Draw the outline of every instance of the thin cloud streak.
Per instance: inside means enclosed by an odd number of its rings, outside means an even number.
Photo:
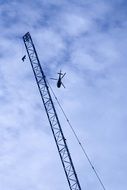
[[[100,175],[107,189],[125,190],[127,185],[126,178],[125,180],[127,165],[126,166],[127,152],[125,147],[127,143],[126,136],[126,115],[127,111],[126,84],[127,79],[126,58],[127,41],[126,6],[126,1],[109,1],[101,0],[81,1],[64,1],[39,0],[35,2],[33,1],[21,2],[15,1],[11,2],[5,1],[0,4],[0,27],[1,31],[0,58],[1,63],[0,70],[1,79],[0,90],[0,101],[1,105],[0,118],[0,189],[5,190],[34,189],[38,190],[42,189],[51,190],[67,189],[68,185],[63,170],[50,129],[43,106],[41,105],[41,101],[28,58],[22,63],[21,58],[26,52],[22,41],[22,37],[28,30],[31,34],[34,42],[40,59],[45,72],[48,79],[55,76],[60,69],[67,73],[66,77],[64,81],[66,89],[57,89],[54,80],[50,82],[64,109],[68,117],[86,149],[92,161]],[[98,182],[80,149],[59,109],[55,103],[71,154],[83,189],[89,189],[102,190]]]

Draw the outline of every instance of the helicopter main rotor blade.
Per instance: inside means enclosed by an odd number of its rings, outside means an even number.
[[[54,78],[53,78],[49,78],[53,80],[59,80]]]
[[[62,79],[66,74],[65,72],[61,78]]]
[[[64,84],[61,82],[62,86],[65,88]]]

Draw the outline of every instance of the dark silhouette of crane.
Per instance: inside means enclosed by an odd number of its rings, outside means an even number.
[[[63,133],[59,119],[51,97],[50,93],[46,80],[46,78],[42,69],[36,50],[29,32],[23,36],[23,40],[27,51],[34,74],[39,90],[42,100],[51,128],[56,144],[62,163],[67,179],[70,189],[71,190],[81,190],[80,184],[74,167],[72,160],[67,144],[66,140]]]

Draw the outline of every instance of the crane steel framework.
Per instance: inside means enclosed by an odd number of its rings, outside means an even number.
[[[28,32],[23,36],[23,40],[29,57],[30,61],[34,74],[39,90],[45,109],[53,134],[57,147],[62,163],[67,179],[70,189],[71,190],[81,190],[81,187],[75,170],[70,153],[62,130],[61,125],[58,118],[51,95],[50,94],[49,88],[46,81],[46,78],[42,69],[36,50],[31,37],[30,33]]]

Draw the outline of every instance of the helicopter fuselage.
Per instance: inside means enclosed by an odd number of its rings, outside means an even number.
[[[61,79],[60,76],[57,82],[57,87],[60,88],[61,86]]]

